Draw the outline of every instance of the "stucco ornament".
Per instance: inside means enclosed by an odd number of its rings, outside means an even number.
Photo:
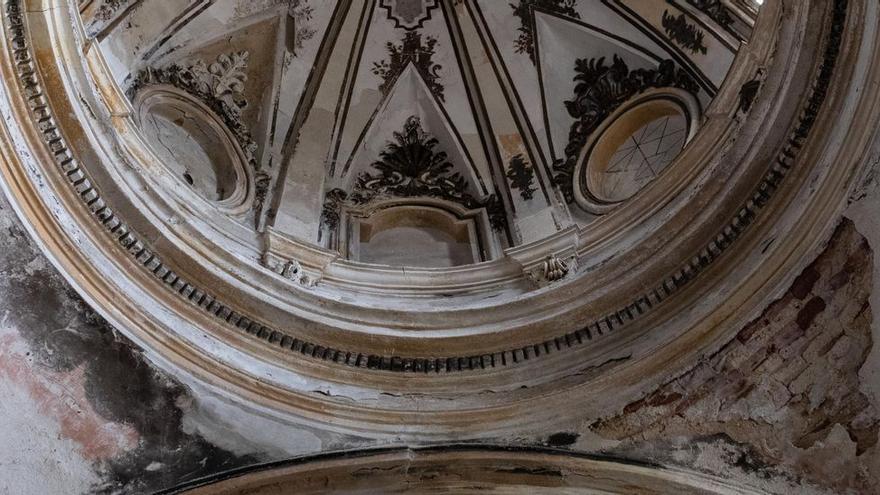
[[[870,154],[868,134],[878,127],[877,88],[877,9],[870,0],[768,1],[757,17],[737,14],[737,24],[755,32],[751,42],[733,47],[723,26],[706,27],[704,39],[712,60],[694,58],[665,39],[650,42],[631,32],[631,14],[614,9],[616,2],[521,2],[514,8],[480,0],[457,2],[345,1],[314,10],[307,26],[317,33],[292,56],[289,47],[296,34],[285,5],[268,2],[233,15],[213,1],[162,5],[175,15],[157,15],[144,8],[125,9],[130,18],[88,33],[96,7],[27,9],[24,1],[3,1],[2,94],[0,140],[2,189],[39,244],[87,301],[167,368],[262,413],[362,437],[399,440],[481,438],[600,415],[636,400],[677,366],[685,369],[731,336],[789,282],[800,260],[819,249],[835,221]],[[576,195],[594,185],[584,148],[613,123],[645,124],[624,114],[676,96],[688,101],[689,139],[649,179],[591,212]],[[143,125],[138,105],[151,98],[164,104],[165,129],[191,130],[209,120],[189,119],[201,108],[246,159],[247,194],[256,206],[243,212],[196,193],[173,171]],[[396,239],[417,239],[470,255],[468,264],[417,264],[420,253],[404,243],[385,242],[379,263],[362,262],[354,249],[384,235]],[[372,71],[406,35],[414,32],[405,68],[379,77]],[[601,14],[618,23],[600,32],[587,21]],[[527,34],[534,63],[512,41]],[[661,35],[663,20],[635,11]],[[396,249],[416,263],[394,264]],[[620,137],[631,138],[640,128],[622,130]]]

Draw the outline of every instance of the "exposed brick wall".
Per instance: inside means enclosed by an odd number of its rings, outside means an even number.
[[[777,466],[785,473],[833,491],[878,492],[877,470],[871,467],[877,460],[878,412],[860,390],[859,373],[872,347],[870,298],[873,267],[872,253],[866,241],[847,219],[838,228],[823,254],[802,273],[783,297],[769,305],[763,315],[742,329],[732,341],[687,373],[628,406],[621,413],[592,424],[594,431],[606,438],[624,441],[617,449],[631,451],[641,445],[681,437],[698,439],[722,436],[737,444],[746,445],[751,461],[738,460],[742,467]]]

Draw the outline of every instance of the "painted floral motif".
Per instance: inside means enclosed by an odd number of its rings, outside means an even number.
[[[403,131],[394,133],[394,138],[380,154],[380,159],[371,165],[375,172],[365,171],[358,176],[352,192],[348,194],[338,189],[330,191],[325,199],[323,218],[327,226],[333,228],[339,222],[339,210],[346,201],[356,205],[363,205],[382,197],[426,197],[437,198],[457,203],[469,209],[486,208],[493,228],[499,231],[506,226],[506,217],[502,204],[494,194],[480,200],[468,192],[469,182],[458,173],[454,172],[445,152],[437,150],[438,140],[424,131],[419,118],[414,116],[407,119]]]
[[[509,168],[506,175],[510,181],[511,187],[519,191],[523,200],[531,200],[534,196],[536,190],[533,186],[534,176],[534,171],[522,154],[518,154],[511,159]]]
[[[515,49],[516,53],[527,54],[534,63],[536,59],[536,55],[534,49],[535,42],[534,23],[534,12],[535,8],[559,15],[578,19],[581,17],[575,9],[578,0],[520,0],[518,4],[509,4],[513,9],[513,15],[520,19],[519,35],[515,41]]]
[[[129,99],[133,101],[138,92],[146,87],[161,84],[168,84],[187,92],[202,101],[220,118],[235,137],[254,173],[255,183],[255,199],[254,207],[258,219],[268,193],[270,178],[266,171],[262,170],[256,158],[257,144],[253,139],[247,125],[242,120],[242,111],[247,105],[244,95],[244,85],[247,79],[246,72],[249,56],[247,51],[219,55],[215,62],[208,64],[199,59],[187,65],[173,64],[160,68],[147,67],[136,74],[126,93]]]
[[[694,54],[698,53],[707,54],[707,49],[704,43],[704,33],[693,25],[687,22],[686,16],[683,13],[676,17],[670,14],[668,10],[663,12],[662,21],[662,25],[668,37]]]
[[[443,68],[438,64],[434,63],[433,58],[436,53],[437,40],[429,35],[425,37],[424,42],[421,34],[416,32],[407,32],[399,45],[388,41],[386,46],[390,59],[374,63],[373,73],[382,79],[380,90],[383,95],[388,95],[397,79],[407,66],[411,62],[423,77],[431,92],[440,100],[444,102],[444,88],[440,81],[439,71]]]

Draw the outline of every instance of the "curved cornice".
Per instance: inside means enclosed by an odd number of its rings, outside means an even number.
[[[204,287],[243,287],[246,283],[191,270],[184,275],[185,253],[142,217],[126,224],[108,203],[123,196],[103,197],[96,186],[108,173],[82,164],[104,160],[106,138],[97,140],[94,132],[112,132],[106,123],[78,123],[66,115],[83,115],[101,100],[69,98],[70,93],[92,89],[81,68],[61,69],[64,60],[83,50],[93,69],[96,65],[88,43],[79,43],[64,2],[25,15],[20,1],[4,2],[5,37],[2,69],[6,83],[2,113],[22,131],[6,126],[2,135],[4,188],[47,253],[88,300],[138,341],[168,361],[208,382],[271,407],[324,421],[335,416],[354,428],[387,430],[389,421],[377,419],[396,404],[462,385],[466,398],[459,404],[442,403],[399,413],[396,417],[414,423],[436,420],[433,410],[474,408],[467,390],[501,389],[511,393],[478,404],[508,425],[515,410],[540,407],[534,399],[557,378],[556,392],[592,385],[599,391],[615,385],[605,374],[570,374],[627,347],[631,349],[615,380],[631,390],[639,372],[650,378],[658,359],[668,355],[696,356],[761,303],[756,296],[773,294],[805,253],[816,247],[843,203],[840,192],[848,189],[861,164],[865,134],[845,131],[877,123],[870,96],[859,92],[878,70],[871,47],[877,33],[860,25],[853,13],[877,15],[862,2],[769,2],[758,22],[761,35],[743,55],[728,83],[743,85],[758,73],[764,81],[749,115],[727,110],[739,95],[739,87],[724,87],[701,136],[706,145],[687,151],[674,166],[691,172],[656,181],[643,196],[654,201],[689,184],[703,184],[700,194],[680,194],[659,204],[688,203],[690,222],[681,222],[663,236],[651,231],[636,251],[603,258],[575,279],[495,306],[426,312],[427,319],[466,321],[470,314],[485,313],[503,326],[491,328],[477,317],[461,332],[353,332],[350,326],[332,322],[334,300],[324,304],[329,313],[310,321],[303,311],[262,308],[245,291],[221,298]],[[371,397],[358,407],[327,393],[315,396],[323,380],[345,384],[336,388]],[[743,169],[694,153],[712,149],[749,160]],[[402,400],[376,401],[375,389],[390,386],[405,390]],[[582,260],[598,249],[585,234],[577,251]],[[524,370],[543,370],[527,381],[535,391],[518,392]],[[291,297],[318,300],[319,294],[296,289],[272,302]],[[293,320],[302,335],[275,326],[270,320]],[[461,416],[446,414],[445,428],[467,427]],[[727,184],[728,197],[710,209],[706,203]],[[638,202],[618,217],[643,213],[648,205]],[[269,291],[287,282],[264,272]],[[609,285],[593,289],[595,299],[584,301],[584,289],[604,281]],[[444,378],[451,372],[467,372],[460,384]],[[530,310],[542,317],[524,324],[521,316]],[[400,384],[394,372],[407,372],[407,384]],[[108,115],[126,114],[110,102]],[[631,232],[605,234],[619,241]],[[349,350],[339,350],[333,342],[349,342]],[[423,357],[447,349],[449,357]],[[468,355],[463,349],[487,349]],[[599,223],[594,232],[611,228]],[[808,59],[817,64],[791,64]],[[625,280],[611,280],[629,271]]]
[[[300,493],[350,493],[354,491],[377,489],[382,491],[484,490],[511,490],[516,493],[530,493],[533,489],[545,493],[627,493],[635,491],[670,493],[696,492],[710,494],[756,494],[761,492],[699,473],[609,457],[585,455],[553,449],[535,449],[487,445],[438,445],[433,447],[410,449],[390,448],[326,454],[263,465],[200,480],[160,492],[165,495],[178,494],[210,494],[269,493],[288,490]]]

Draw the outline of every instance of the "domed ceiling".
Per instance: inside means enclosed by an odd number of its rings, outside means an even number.
[[[849,183],[851,168],[820,160],[806,140],[822,121],[830,84],[847,78],[838,59],[849,14],[846,1],[757,4],[751,0],[87,0],[71,7],[23,14],[20,3],[10,2],[6,14],[23,107],[46,142],[22,135],[16,148],[42,160],[20,172],[58,164],[32,181],[46,212],[35,216],[54,260],[89,300],[164,364],[243,401],[351,431],[399,434],[399,424],[424,426],[416,434],[428,436],[495,428],[578,412],[577,408],[622,401],[663,365],[695,358],[748,313],[754,298],[776,288],[794,251],[811,247],[800,235],[839,206],[821,192]]]
[[[384,265],[424,267],[458,266],[502,258],[504,249],[535,243],[570,228],[583,228],[640,191],[671,163],[701,125],[701,112],[717,92],[733,60],[739,42],[748,34],[747,18],[705,2],[526,0],[509,4],[495,1],[383,0],[378,1],[276,0],[251,2],[95,2],[96,19],[89,29],[97,35],[115,79],[135,105],[147,141],[178,182],[166,187],[187,187],[229,215],[223,220],[272,239],[265,253],[270,263],[278,263],[296,242],[338,251],[343,259]],[[232,130],[233,143],[243,152],[239,168],[211,154],[223,136],[193,135],[191,116],[202,103]],[[197,100],[186,108],[177,107],[187,96]]]

